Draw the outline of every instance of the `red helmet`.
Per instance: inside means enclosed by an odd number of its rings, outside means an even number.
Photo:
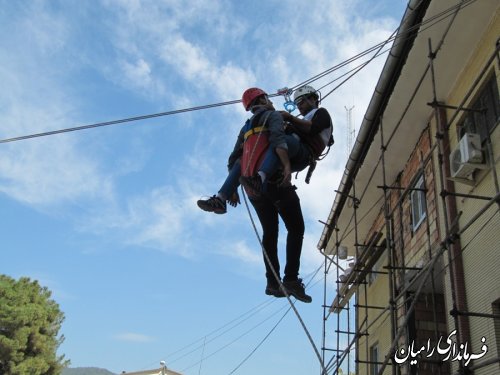
[[[248,111],[251,104],[256,98],[263,95],[267,95],[267,93],[261,89],[259,88],[254,87],[248,89],[243,93],[242,98],[242,102],[244,107],[246,111]]]

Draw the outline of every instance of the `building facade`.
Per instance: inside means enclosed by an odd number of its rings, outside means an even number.
[[[324,328],[326,338],[334,332],[342,339],[324,340],[324,356],[332,375],[347,365],[357,374],[466,374],[491,375],[500,373],[500,200],[499,192],[500,123],[500,7],[497,1],[471,1],[429,0],[410,2],[358,134],[318,247],[325,256],[325,264],[339,264],[342,268],[329,272],[335,281],[333,301],[328,306]],[[347,319],[347,329],[331,329],[344,323]],[[328,361],[328,349],[337,354]],[[342,259],[347,248],[348,260]]]

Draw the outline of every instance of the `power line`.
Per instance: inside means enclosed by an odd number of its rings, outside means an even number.
[[[270,336],[290,311],[292,307],[289,307],[277,322],[272,328],[264,337],[252,351],[228,374],[230,375],[234,374],[256,351]]]
[[[234,100],[230,101],[194,107],[158,113],[133,117],[122,119],[80,126],[45,132],[38,133],[22,136],[0,140],[0,143],[5,143],[19,141],[34,138],[47,136],[64,133],[77,131],[101,127],[148,119],[165,116],[173,115],[188,112],[206,109],[235,104],[241,102],[241,100]]]
[[[169,363],[177,362],[179,360],[191,354],[204,347],[205,345],[210,343],[229,332],[249,319],[254,317],[253,313],[247,317],[240,322],[229,328],[223,331],[223,332],[207,341],[205,335],[205,340],[203,344],[198,346],[190,351],[173,359],[169,359]],[[257,326],[261,324],[267,320],[267,319],[265,320],[259,324]],[[277,311],[277,312],[281,311],[282,307]],[[276,313],[274,313],[270,315],[274,315]],[[209,357],[204,357],[205,359]],[[257,312],[260,311],[259,309]]]
[[[243,333],[239,336],[234,339],[230,342],[226,344],[221,347],[203,358],[202,360],[205,360],[217,354],[224,349],[229,346],[233,344],[240,339],[253,331],[258,327],[260,326],[273,317],[280,311],[281,311],[288,306],[287,305],[283,305],[275,312],[274,312],[269,316]],[[200,360],[196,362],[183,369],[182,372],[183,372],[199,364],[201,360]]]
[[[355,59],[359,58],[373,51],[378,50],[371,58],[359,65],[336,78],[318,89],[318,91],[331,84],[337,81],[341,78],[349,74],[350,75],[321,98],[323,100],[349,80],[375,59],[385,54],[390,51],[392,47],[382,50],[385,45],[392,41],[396,42],[392,45],[396,47],[399,43],[403,43],[413,36],[410,34],[415,30],[419,29],[418,34],[430,28],[443,21],[449,17],[453,16],[455,11],[458,11],[478,0],[468,0],[463,4],[458,4],[447,9],[423,22],[420,23],[406,30],[404,34],[400,35],[396,34],[398,30],[397,28],[388,39],[366,50],[355,56]],[[303,82],[296,86],[294,88],[313,82],[325,76],[327,71],[325,71],[314,78]],[[347,64],[342,63],[333,68],[336,70],[346,65]],[[427,27],[420,29],[421,27],[427,25]]]
[[[270,336],[274,331],[289,312],[293,308],[290,306],[284,314],[264,337],[256,346],[228,375],[232,375],[234,373],[247,361],[253,356],[258,349]],[[312,276],[308,275],[307,278],[311,277],[309,281],[306,286],[307,288],[314,280],[319,271],[323,267],[321,264],[313,274],[312,272]],[[321,280],[316,281],[311,287],[315,285],[315,284]]]
[[[450,13],[458,8],[463,8],[478,0],[468,0],[464,3],[458,4],[451,7],[423,22],[407,30],[406,34],[394,36],[394,32],[389,38],[344,61],[293,87],[292,90],[306,84],[311,83],[330,74],[372,52],[378,49],[379,50],[371,59],[354,69],[354,73],[352,74],[338,86],[331,91],[328,95],[351,78],[376,57],[381,56],[380,49],[388,43],[397,39],[402,39],[401,42],[410,37],[408,34],[429,23],[434,22],[429,27],[433,26],[448,17]],[[67,128],[15,137],[3,139],[0,140],[0,144],[13,142],[59,134],[107,126],[114,125],[160,117],[213,108],[241,103],[240,99],[228,101],[169,111],[103,122]],[[270,97],[280,96],[278,94],[271,94]]]
[[[194,352],[204,345],[198,343],[205,340],[205,344],[211,342],[227,333],[251,318],[256,314],[262,311],[277,301],[278,300],[269,298],[259,304],[219,327],[209,332],[180,348],[163,356],[169,361],[176,361]],[[207,341],[206,340],[224,329],[225,331]],[[197,347],[182,355],[180,354],[193,347],[198,344]],[[143,368],[145,369],[149,368],[158,361],[155,361]],[[177,358],[173,356],[178,355]],[[173,357],[175,359],[169,359]]]

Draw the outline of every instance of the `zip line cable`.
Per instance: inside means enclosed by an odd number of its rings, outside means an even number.
[[[351,72],[353,72],[339,84],[336,86],[324,96],[323,95],[322,100],[329,96],[329,95],[340,87],[358,73],[375,59],[385,53],[385,51],[381,52],[383,48],[388,42],[388,41],[384,44],[382,44],[375,54],[368,60],[354,69],[339,77],[337,80],[342,77]],[[334,82],[331,82],[318,89],[319,90]],[[397,31],[396,29],[391,36],[391,38]]]
[[[320,365],[322,369],[322,374],[327,375],[327,373],[323,361],[316,345],[313,340],[311,335],[301,316],[290,297],[289,294],[283,286],[279,277],[275,269],[271,266],[271,269],[275,278],[279,281],[281,289],[282,288],[289,303],[301,325],[316,355],[319,361]],[[248,203],[245,192],[242,187],[242,192],[245,203],[249,216],[252,225],[264,255],[267,262],[271,265],[270,259],[265,249],[256,226],[252,215]]]
[[[447,17],[455,17],[458,12],[468,6],[477,1],[478,0],[466,0],[459,4],[449,8],[421,24],[428,24],[431,20],[433,23],[426,28],[419,31],[420,32],[424,31],[440,22],[444,21]],[[420,79],[403,113],[391,135],[385,145],[387,147],[395,134],[399,129],[407,110],[408,110],[425,78],[428,72],[428,66],[420,78]],[[366,192],[369,187],[369,183],[373,180],[376,171],[376,167],[381,163],[381,156],[380,156],[375,167],[372,171],[367,183],[359,199],[363,199]],[[355,229],[351,228],[348,232],[346,227],[346,231],[341,235],[340,240],[341,241],[350,233]],[[442,37],[439,46],[443,44],[447,32]],[[453,18],[447,26],[448,31],[455,18]],[[352,223],[353,218],[352,214],[348,225]]]
[[[131,122],[172,115],[188,112],[207,109],[239,103],[242,100],[233,100],[224,102],[181,109],[158,113],[133,117],[122,119],[92,124],[57,130],[38,133],[22,136],[0,140],[0,144],[5,143],[19,141],[34,138],[48,136],[58,134],[71,132],[95,128]]]
[[[352,72],[354,72],[346,79],[340,84],[328,93],[324,98],[329,95],[335,90],[356,74],[367,65],[374,59],[378,57],[387,51],[380,52],[387,43],[380,45],[379,49],[374,56],[367,61],[362,64],[339,77],[333,81],[321,87],[321,89],[327,86],[333,82]],[[231,375],[241,367],[256,351],[266,340],[272,333],[293,306],[293,303],[290,308],[285,313],[271,330],[259,343],[243,360],[230,374]],[[446,13],[450,11],[449,10],[441,13],[440,15],[446,15],[441,19],[439,19],[435,22],[426,28],[421,30],[421,32],[431,27],[452,15]],[[477,0],[471,0],[466,3],[454,7],[455,10],[461,7],[464,8]],[[431,21],[430,19],[425,23],[430,23]],[[432,19],[433,20],[437,19],[437,16]],[[488,222],[493,218],[492,216]],[[468,243],[464,249],[467,248]],[[248,203],[247,208],[248,210]],[[246,196],[245,199],[246,202]]]
[[[291,90],[294,90],[299,87],[313,82],[327,75],[372,52],[389,43],[389,42],[398,40],[398,43],[403,42],[412,37],[411,33],[415,31],[419,33],[429,28],[418,30],[423,26],[432,23],[429,27],[431,27],[447,18],[447,17],[452,16],[457,9],[464,8],[478,0],[466,0],[461,3],[452,6],[435,15],[432,17],[409,28],[403,33],[400,35],[393,35],[400,29],[398,28],[392,33],[390,37],[385,40],[336,65],[315,76],[292,87]]]
[[[352,72],[352,74],[321,98],[322,100],[329,96],[333,92],[335,91],[375,59],[390,51],[392,47],[390,47],[382,51],[383,47],[393,40],[395,41],[400,37],[395,35],[399,29],[396,29],[386,41],[379,43],[380,49],[368,60],[331,81],[318,89],[318,91],[342,78]],[[461,6],[462,9],[478,0],[468,0],[468,2],[464,4],[458,4],[423,22],[407,31],[406,34],[409,34],[411,30],[428,25],[417,32],[420,33],[428,29],[454,15],[454,11]],[[394,43],[393,46],[396,46],[406,41],[410,36]],[[376,49],[377,45],[371,48],[370,52]],[[295,87],[302,86],[302,83]],[[363,53],[364,57],[367,53]],[[430,25],[426,24],[430,23]]]
[[[115,120],[79,126],[44,132],[30,134],[22,136],[0,139],[0,144],[20,141],[29,139],[42,137],[102,127],[121,124],[155,118],[208,109],[240,103],[242,101],[238,99],[223,102],[163,112],[138,116]],[[437,19],[431,26],[432,26],[449,16],[449,13],[459,8],[464,8],[478,0],[466,0],[465,2],[453,6],[432,17],[429,19],[408,29],[404,34],[393,36],[344,61],[293,87],[291,91],[301,86],[315,81],[326,76],[343,67],[380,48],[390,42],[398,39],[409,38],[408,34],[417,29]],[[270,97],[281,96],[278,94],[269,94]]]
[[[327,375],[321,356],[303,320],[290,297],[290,294],[285,286],[284,286],[279,274],[274,267],[260,236],[251,213],[246,194],[245,189],[241,186],[242,193],[247,211],[253,228],[263,253],[266,263],[269,267],[279,287],[280,291],[282,291],[300,323],[316,354],[323,370],[324,375]],[[246,176],[249,171],[250,166],[261,137],[264,131],[259,131],[257,138],[251,150],[249,160],[244,171],[242,169],[242,176]],[[265,111],[263,114],[264,120],[259,119],[259,124],[254,124],[253,117],[250,121],[250,125],[252,129],[257,125],[266,126],[271,111]],[[243,150],[243,154],[245,154],[245,150]]]

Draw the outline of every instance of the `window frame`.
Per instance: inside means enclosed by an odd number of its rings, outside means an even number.
[[[383,267],[383,262],[385,262],[385,258],[384,254],[381,254],[379,258],[372,267],[371,271],[380,271],[384,266]],[[370,272],[368,275],[368,283],[370,286],[375,282],[378,277],[378,273],[376,272]]]
[[[369,359],[370,365],[370,375],[377,375],[379,370],[379,363],[378,365],[379,359],[379,343],[377,342],[370,346],[370,350],[369,355],[370,355]]]
[[[416,181],[412,188],[413,189],[410,193],[411,220],[412,224],[412,230],[413,232],[417,231],[420,226],[427,216],[426,199],[426,193],[424,183],[424,177],[422,173]]]
[[[479,134],[483,146],[500,122],[500,95],[495,71],[493,70],[487,77],[473,99],[467,107],[474,111],[469,111],[465,110],[463,115],[457,127],[457,134],[460,140],[466,133]],[[483,109],[492,111],[492,114],[486,114],[483,112],[478,112]]]

